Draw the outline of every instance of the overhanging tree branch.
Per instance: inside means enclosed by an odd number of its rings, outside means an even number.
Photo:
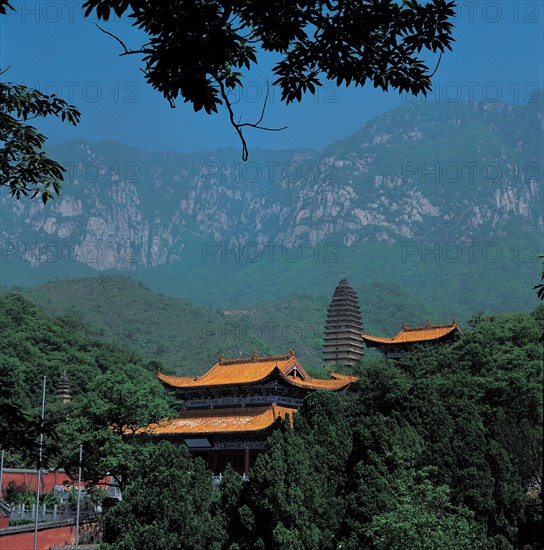
[[[220,78],[216,78],[216,81],[219,87],[222,98],[228,111],[231,124],[235,129],[242,143],[242,160],[247,161],[249,155],[246,141],[243,134],[242,127],[249,127],[269,131],[281,131],[287,128],[286,126],[278,128],[272,128],[260,126],[264,116],[269,95],[269,87],[267,82],[267,90],[260,117],[256,123],[240,123],[235,121],[235,117],[230,100],[229,99],[223,82]]]
[[[218,105],[225,103],[230,121],[242,142],[242,158],[247,160],[248,152],[242,129],[247,126],[276,132],[281,129],[261,127],[262,117],[255,123],[238,123],[226,91],[244,87],[239,69],[249,69],[258,62],[255,44],[259,44],[263,51],[278,54],[279,58],[273,69],[276,79],[272,84],[281,87],[281,100],[287,104],[301,100],[306,91],[314,94],[323,83],[322,76],[339,84],[362,86],[369,82],[380,89],[425,94],[431,90],[431,78],[436,74],[444,50],[451,49],[455,1],[451,0],[406,0],[400,3],[396,0],[302,0],[295,3],[283,1],[274,3],[221,1],[175,0],[165,3],[119,0],[84,0],[85,16],[95,12],[98,18],[107,21],[112,11],[118,16],[128,13],[133,25],[147,34],[148,40],[140,49],[132,50],[118,37],[98,26],[101,31],[113,37],[123,48],[122,55],[143,54],[144,72],[147,82],[162,94],[173,108],[178,97],[192,104],[195,111],[217,112]],[[441,54],[436,67],[431,71],[424,62],[424,50]]]
[[[116,40],[124,49],[124,53],[119,54],[120,58],[122,56],[136,54],[144,54],[150,52],[143,49],[137,50],[129,50],[123,41],[118,37],[112,33],[104,29],[95,23],[95,25],[99,30],[105,34],[110,36]]]
[[[79,123],[80,113],[76,108],[54,95],[48,96],[34,89],[10,83],[0,83],[0,141],[2,145],[0,157],[0,185],[9,187],[11,195],[18,199],[23,196],[35,197],[40,196],[44,204],[55,195],[59,194],[65,169],[58,163],[46,156],[42,148],[47,138],[26,122],[38,117],[54,116],[74,126]]]

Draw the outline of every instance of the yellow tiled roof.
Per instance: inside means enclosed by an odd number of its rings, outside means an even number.
[[[298,362],[292,350],[288,354],[276,356],[259,357],[255,351],[252,357],[239,359],[226,360],[222,357],[208,372],[203,375],[192,378],[165,375],[159,372],[157,377],[165,384],[174,388],[191,388],[212,386],[249,384],[261,382],[271,375],[277,369],[285,380],[297,386],[313,389],[327,389],[336,390],[345,388],[354,381],[356,377],[333,374],[331,380],[322,380],[311,377]]]
[[[408,327],[404,326],[396,336],[391,338],[386,338],[368,335],[363,333],[362,336],[366,344],[386,344],[409,343],[413,343],[437,340],[455,331],[460,333],[457,322],[453,321],[451,324],[431,325],[430,322],[425,326],[413,327]]]
[[[331,373],[332,379],[326,380],[311,378],[308,380],[303,380],[297,377],[289,376],[284,376],[285,379],[294,385],[314,389],[322,389],[337,390],[342,389],[348,386],[353,382],[357,380],[357,377],[350,375],[342,375],[335,373]]]
[[[149,433],[164,435],[169,434],[185,434],[189,435],[240,432],[260,431],[272,426],[279,418],[283,419],[288,413],[292,414],[296,412],[297,408],[284,407],[274,404],[266,407],[247,407],[224,409],[186,410],[181,412],[178,418],[167,420],[149,426],[144,430]]]
[[[289,355],[266,357],[259,357],[254,354],[253,358],[229,360],[225,360],[221,357],[217,363],[204,375],[191,378],[164,375],[161,373],[157,374],[160,380],[173,387],[196,387],[235,384],[253,383],[261,381],[271,374],[276,367],[282,371],[287,370],[296,360],[295,355]]]

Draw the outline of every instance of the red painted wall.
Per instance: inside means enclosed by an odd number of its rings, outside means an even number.
[[[58,546],[74,544],[75,540],[75,525],[66,526],[39,530],[37,538],[37,550],[49,550],[51,546]],[[27,550],[33,548],[34,534],[33,529],[31,531],[7,535],[0,534],[0,546],[1,550]]]
[[[9,525],[9,518],[5,516],[0,516],[0,529],[3,528],[8,527]]]
[[[36,492],[38,475],[37,470],[27,470],[5,469],[3,470],[3,477],[2,484],[4,493],[10,482],[13,481],[18,485],[22,484],[29,487]],[[41,493],[48,492],[54,489],[56,485],[62,485],[65,481],[68,486],[72,486],[69,476],[62,470],[57,471],[42,471]],[[112,483],[112,478],[107,476],[101,483]],[[77,481],[75,485],[77,486]]]
[[[37,486],[37,482],[38,476],[37,471],[29,470],[24,470],[4,469],[2,483],[4,492],[8,485],[12,480],[18,485],[22,484],[31,488],[36,492]],[[45,490],[45,492],[51,491],[55,485],[61,485],[65,481],[71,484],[69,477],[63,470],[51,472],[45,471],[42,472],[42,491]]]

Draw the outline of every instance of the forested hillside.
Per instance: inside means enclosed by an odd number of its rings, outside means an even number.
[[[0,345],[0,447],[7,449],[6,466],[35,466],[39,425],[38,421],[44,375],[46,379],[46,405],[47,433],[56,426],[59,431],[56,437],[48,437],[45,455],[56,456],[57,464],[69,465],[72,460],[76,460],[78,443],[95,421],[104,429],[103,435],[109,436],[108,424],[119,418],[127,419],[134,413],[142,425],[167,415],[169,411],[164,393],[156,378],[157,364],[149,361],[140,353],[121,344],[105,342],[88,336],[82,323],[73,318],[49,316],[29,301],[17,294],[8,294],[0,297],[0,323],[2,330]],[[66,372],[75,401],[70,405],[63,405],[56,395],[59,379]],[[75,423],[67,425],[68,416]]]
[[[106,518],[108,548],[119,549],[130,542],[129,547],[144,548],[151,532],[158,548],[182,548],[190,536],[196,547],[239,548],[323,548],[332,540],[346,548],[511,548],[531,544],[537,550],[542,476],[542,334],[544,327],[544,310],[541,306],[531,314],[476,314],[454,345],[419,350],[395,362],[366,357],[356,368],[359,379],[354,392],[346,396],[318,392],[309,396],[295,419],[293,431],[288,424],[269,438],[269,450],[259,457],[247,484],[229,473],[218,492],[198,459],[194,464],[185,451],[162,444],[158,448],[137,434],[139,428],[175,412],[153,374],[157,366],[126,347],[89,338],[80,322],[50,317],[22,297],[11,293],[0,299],[0,315],[3,331],[0,352],[0,444],[7,449],[6,465],[29,466],[34,463],[37,426],[32,420],[38,411],[43,374],[48,379],[46,457],[48,466],[63,465],[75,474],[78,444],[84,443],[84,478],[97,481],[109,470],[126,489],[123,501]],[[65,369],[72,383],[73,401],[65,406],[55,397],[56,382]],[[192,526],[190,533],[176,524],[182,515]]]
[[[257,306],[234,309],[220,309],[195,305],[185,300],[157,294],[127,276],[102,276],[52,282],[35,288],[18,287],[16,291],[50,314],[57,316],[70,316],[84,323],[86,333],[93,337],[122,343],[140,351],[147,358],[159,361],[163,366],[181,374],[194,375],[206,372],[222,353],[227,357],[249,356],[254,348],[261,354],[284,354],[292,347],[303,364],[317,376],[322,372],[322,340],[327,308],[338,280],[331,286],[329,296],[296,295],[263,303]],[[403,322],[414,325],[424,324],[429,316],[437,322],[450,322],[452,317],[439,317],[436,309],[416,298],[393,283],[382,282],[356,286],[361,302],[364,329],[371,334],[391,336],[399,331]],[[311,291],[305,284],[300,289]]]

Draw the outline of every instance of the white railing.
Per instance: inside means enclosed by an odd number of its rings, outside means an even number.
[[[222,475],[224,474],[220,474],[217,476],[212,476],[212,479],[215,485],[220,485],[224,476]],[[249,476],[245,473],[240,476],[243,482],[248,481],[249,481]]]
[[[40,507],[38,513],[38,521],[47,521],[64,519],[76,517],[76,508],[72,508],[66,505],[62,506],[54,505],[53,508],[46,509],[45,504]],[[10,521],[19,520],[36,519],[36,504],[28,505],[21,504],[13,507],[10,517]],[[100,506],[93,505],[93,506],[83,508],[80,513],[83,516],[93,515],[102,511]]]

